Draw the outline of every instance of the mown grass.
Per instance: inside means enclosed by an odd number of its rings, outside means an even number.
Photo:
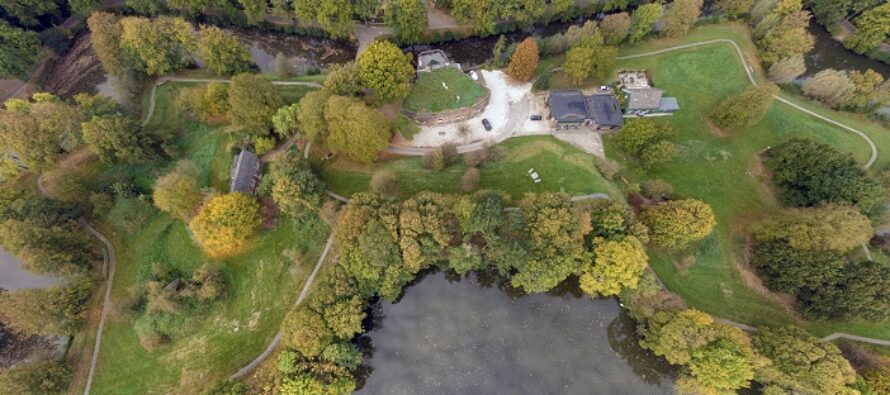
[[[206,257],[193,241],[184,222],[157,211],[148,201],[134,197],[119,200],[101,222],[101,229],[114,243],[117,254],[116,272],[112,292],[112,313],[106,326],[92,390],[96,394],[195,393],[228,376],[260,354],[277,332],[282,318],[295,299],[322,249],[329,230],[317,217],[297,221],[281,218],[274,228],[262,231],[246,253],[236,257],[214,261]],[[181,338],[150,353],[141,346],[134,324],[140,313],[128,308],[132,293],[144,279],[151,265],[162,261],[182,273],[189,273],[206,262],[214,263],[222,269],[228,288],[226,297],[205,309],[201,315],[187,318]],[[198,168],[201,185],[226,192],[233,138],[220,128],[212,128],[179,118],[170,100],[187,83],[159,87],[157,112],[151,123],[158,127],[178,125],[183,128],[176,143],[181,157],[193,161]],[[118,179],[136,179],[139,189],[147,192],[157,177],[173,164],[160,165],[99,167],[97,181],[105,183]]]
[[[470,106],[488,93],[487,89],[458,70],[451,67],[445,67],[429,72],[419,73],[417,80],[409,95],[403,104],[404,108],[417,112],[434,112]],[[443,84],[447,85],[447,90]]]
[[[741,269],[745,267],[744,240],[751,224],[782,208],[771,196],[771,186],[757,174],[757,154],[765,149],[794,137],[805,137],[829,144],[852,155],[860,163],[865,163],[871,151],[863,139],[778,102],[774,103],[763,122],[723,138],[714,134],[704,122],[706,112],[726,96],[743,90],[750,85],[733,48],[726,44],[714,45],[619,62],[619,67],[649,70],[656,85],[679,99],[682,110],[674,116],[656,120],[673,124],[679,135],[680,153],[678,159],[658,170],[644,171],[622,155],[611,139],[606,139],[606,152],[626,165],[633,180],[664,179],[685,195],[704,200],[714,209],[718,222],[716,231],[692,250],[678,254],[655,251],[652,255],[651,265],[669,288],[683,297],[689,305],[721,317],[756,325],[778,325],[794,320],[788,310],[752,286],[750,272],[746,277]],[[746,50],[754,50],[743,27],[732,25],[702,27],[683,40],[655,40],[627,50],[621,54],[643,52],[684,43],[719,38],[732,38]],[[863,130],[876,141],[880,154],[876,168],[883,168],[890,160],[890,141],[886,130],[855,115],[837,113],[802,98],[791,98],[806,107]],[[890,327],[885,323],[857,322],[798,322],[819,335],[839,331],[890,339]],[[678,261],[694,256],[694,265],[685,269]],[[755,58],[750,51],[746,56],[751,62]]]
[[[550,137],[515,137],[496,146],[501,151],[501,159],[484,165],[480,169],[480,188],[491,188],[506,192],[516,199],[526,192],[564,192],[570,195],[577,195],[601,192],[616,197],[620,195],[615,187],[597,171],[593,157],[574,147]],[[459,193],[459,182],[467,167],[462,160],[440,171],[431,171],[421,167],[421,159],[416,157],[402,157],[388,159],[370,167],[339,159],[333,162],[313,161],[330,189],[346,196],[366,190],[375,171],[389,171],[394,173],[398,180],[399,196],[410,196],[422,191],[431,191],[443,193]],[[536,185],[528,175],[529,168],[534,168],[544,180]]]

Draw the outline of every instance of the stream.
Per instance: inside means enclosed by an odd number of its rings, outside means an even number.
[[[671,394],[675,370],[664,361],[639,346],[634,322],[621,308],[615,299],[592,299],[579,295],[576,284],[564,285],[548,294],[520,295],[499,283],[498,279],[482,274],[459,280],[443,273],[433,273],[419,279],[396,304],[381,302],[374,307],[373,329],[364,336],[362,343],[370,343],[372,357],[365,359],[372,372],[358,394],[539,394]]]

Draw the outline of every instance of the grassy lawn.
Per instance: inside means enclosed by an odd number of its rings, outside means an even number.
[[[515,198],[519,198],[526,192],[560,191],[572,195],[602,192],[617,197],[621,196],[615,186],[601,176],[595,167],[593,157],[576,148],[553,138],[536,136],[510,139],[498,145],[503,149],[502,159],[481,167],[480,188],[490,188],[505,191]],[[402,157],[385,160],[372,168],[339,159],[331,163],[315,160],[316,166],[330,189],[347,196],[367,189],[374,171],[393,171],[396,175],[401,196],[410,196],[421,191],[432,191],[444,193],[458,193],[460,179],[467,167],[461,161],[438,172],[422,169],[420,157]],[[544,181],[536,185],[527,174],[529,168],[534,168]]]
[[[408,110],[418,112],[434,112],[470,106],[489,93],[487,89],[458,70],[451,67],[445,67],[429,72],[420,73],[412,90],[402,106]],[[443,82],[448,88],[443,87]]]
[[[703,121],[706,111],[730,94],[741,91],[749,85],[734,50],[728,45],[717,44],[657,56],[618,62],[620,67],[650,70],[656,85],[679,99],[682,110],[674,116],[657,119],[674,125],[679,135],[680,153],[678,159],[659,170],[646,172],[621,155],[610,138],[605,141],[607,154],[627,165],[632,180],[664,179],[685,195],[704,200],[714,209],[718,222],[717,231],[691,251],[676,255],[656,251],[652,253],[652,266],[670,289],[683,297],[689,305],[718,316],[754,325],[771,325],[789,322],[793,319],[784,307],[750,285],[752,274],[744,275],[744,237],[752,223],[775,212],[780,206],[771,195],[769,184],[758,178],[756,153],[794,137],[804,137],[830,144],[842,151],[851,153],[858,162],[864,163],[871,154],[867,144],[860,138],[777,102],[773,104],[766,118],[758,124],[727,137],[720,137],[712,133]],[[879,145],[879,160],[875,167],[879,169],[890,163],[890,142],[887,130],[854,115],[837,113],[804,99],[786,96],[811,109],[863,130]],[[648,42],[621,53],[627,54],[715,38],[732,38],[747,50],[754,50],[742,27],[736,26],[709,26],[697,30],[683,40]],[[819,335],[842,330],[861,335],[890,339],[890,327],[885,323],[851,322],[799,322]],[[695,264],[687,269],[675,263],[691,255],[695,257]]]
[[[100,225],[115,245],[117,262],[112,294],[113,309],[106,326],[92,393],[104,394],[184,393],[195,392],[231,374],[261,353],[278,330],[281,320],[294,301],[322,249],[329,230],[318,218],[297,221],[281,218],[275,228],[262,231],[249,251],[240,256],[216,261],[207,258],[193,242],[184,222],[157,211],[147,202],[130,198],[120,200]],[[187,318],[187,329],[182,337],[153,352],[146,351],[141,345],[133,324],[139,315],[126,307],[134,289],[142,283],[153,262],[164,262],[183,273],[189,273],[206,262],[215,263],[222,269],[228,288],[226,297],[208,307],[204,314]],[[156,117],[151,122],[159,127],[177,125],[183,129],[177,142],[181,155],[198,165],[201,184],[226,192],[233,138],[221,128],[214,128],[177,118],[169,100],[177,90],[189,84],[172,84],[160,87]],[[99,182],[136,177],[136,184],[142,189],[150,188],[154,180],[168,166],[121,166],[107,167],[96,165]]]

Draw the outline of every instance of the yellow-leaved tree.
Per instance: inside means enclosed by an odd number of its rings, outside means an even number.
[[[582,269],[582,273],[579,280],[581,289],[586,293],[592,296],[599,294],[605,296],[618,295],[625,288],[635,289],[640,277],[643,273],[648,263],[648,258],[642,243],[635,237],[629,236],[619,241],[610,240],[599,243],[594,249],[595,258],[590,262],[586,262]]]
[[[249,241],[256,233],[261,222],[259,204],[255,199],[243,193],[236,192],[228,194],[217,196],[208,201],[190,223],[190,228],[206,254],[211,257],[218,258],[234,255],[243,250]]]
[[[713,211],[706,203],[693,199],[670,201],[664,203],[648,207],[642,212],[641,221],[650,228],[650,237],[653,242],[661,247],[673,249],[681,249],[693,242],[699,241],[711,233],[716,223]]]

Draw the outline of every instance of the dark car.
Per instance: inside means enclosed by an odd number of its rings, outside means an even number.
[[[486,131],[490,131],[492,130],[492,126],[488,120],[483,118],[482,123]]]
[[[540,115],[531,115],[530,118],[533,121],[540,121],[542,120],[542,116]]]

